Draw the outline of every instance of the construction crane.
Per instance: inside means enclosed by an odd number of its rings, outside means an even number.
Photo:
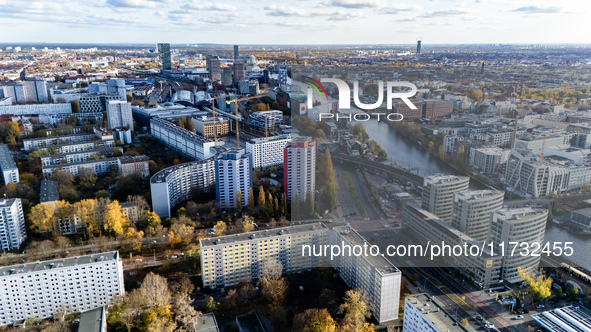
[[[235,108],[236,128],[236,140],[237,148],[240,148],[239,135],[239,127],[238,106],[238,102],[244,101],[246,100],[257,99],[261,97],[267,96],[267,94],[261,94],[259,95],[230,100],[226,101],[227,104],[235,103]],[[265,122],[265,126],[266,128],[266,124]]]
[[[541,152],[539,158],[540,161],[544,161],[544,153],[546,141],[546,137],[547,135],[548,134],[544,133],[541,135],[543,138],[543,142]]]

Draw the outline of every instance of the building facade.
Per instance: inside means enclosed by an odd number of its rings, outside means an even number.
[[[171,60],[170,45],[169,43],[158,43],[157,46],[159,56],[161,64],[161,69],[164,70],[171,70],[172,68]]]
[[[45,178],[50,177],[56,169],[60,169],[71,172],[73,176],[77,176],[80,169],[85,168],[93,169],[97,175],[104,175],[117,170],[118,164],[118,160],[117,156],[112,158],[108,158],[93,160],[88,160],[83,162],[68,164],[51,165],[42,167],[42,173]]]
[[[508,159],[509,150],[505,150],[498,148],[474,148],[470,150],[470,159],[469,163],[474,170],[481,171],[485,174],[497,174],[500,170],[503,165]]]
[[[489,232],[491,216],[494,212],[502,208],[504,197],[504,192],[489,190],[477,190],[475,191],[467,191],[456,193],[454,197],[452,216],[452,226],[456,228],[474,239],[481,242],[486,240]]]
[[[200,117],[192,117],[191,120],[195,129],[195,132],[205,137],[209,138],[213,138],[217,135],[219,137],[227,135],[229,132],[229,121],[222,117],[212,117],[202,116]]]
[[[125,156],[119,157],[117,161],[119,174],[120,177],[125,177],[137,174],[141,175],[143,178],[147,178],[150,176],[149,165],[149,157],[143,155],[138,156]]]
[[[28,81],[12,82],[3,83],[0,87],[0,91],[4,94],[0,97],[10,97],[13,103],[46,102],[48,101],[47,85],[45,80],[26,80]]]
[[[460,325],[457,321],[453,319],[451,314],[447,312],[441,307],[427,294],[414,294],[405,297],[404,314],[402,332],[461,332],[468,331]]]
[[[152,118],[150,121],[150,129],[152,136],[156,138],[170,148],[189,158],[197,160],[202,160],[210,158],[214,153],[210,149],[215,147],[215,143],[206,138],[188,130],[179,127],[166,120],[156,118]]]
[[[238,150],[232,150],[223,152],[216,158],[215,165],[216,187],[216,199],[221,209],[232,209],[237,207],[237,195],[240,189],[241,201],[243,206],[248,205],[250,188],[252,187],[252,176],[251,172],[252,168],[251,163],[252,157],[249,153],[245,153],[243,149]]]
[[[0,249],[6,251],[19,249],[21,245],[27,237],[24,215],[21,200],[20,198],[13,198],[9,199],[0,199]]]
[[[20,181],[18,168],[15,163],[11,153],[7,145],[3,144],[0,147],[0,169],[2,172],[4,185],[11,183],[17,183]]]
[[[30,115],[35,114],[42,115],[65,114],[71,114],[72,112],[71,103],[67,103],[65,104],[30,104],[20,105],[0,106],[0,115]]]
[[[519,282],[522,280],[518,273],[518,267],[523,268],[527,273],[537,271],[540,260],[540,255],[531,255],[520,252],[523,243],[527,243],[530,248],[535,248],[534,245],[536,243],[543,247],[548,211],[544,209],[520,208],[515,209],[502,209],[497,211],[492,215],[488,241],[498,244],[504,243],[505,250],[502,265],[501,276],[504,281],[512,283]],[[519,246],[514,253],[513,246],[509,243],[519,243]]]
[[[80,107],[80,113],[88,113],[107,112],[107,105],[109,101],[114,101],[119,99],[118,95],[114,94],[88,94],[81,96],[79,101]]]
[[[61,309],[68,313],[80,312],[94,309],[108,305],[113,297],[124,295],[124,287],[122,263],[118,251],[88,255],[9,266],[0,267],[0,314],[0,326],[11,325],[31,317],[44,319],[53,317],[56,312]]]
[[[264,138],[255,138],[246,143],[246,151],[252,155],[253,164],[252,168],[267,168],[267,167],[283,165],[284,161],[284,149],[291,140],[291,135],[281,135]]]
[[[315,192],[316,152],[316,143],[312,138],[300,136],[292,139],[284,149],[284,190],[289,203],[294,199],[299,199],[299,201],[305,201],[307,191]]]
[[[126,127],[130,128],[132,132],[134,129],[133,119],[131,107],[131,103],[126,101],[114,100],[110,100],[107,104],[107,116],[109,128]]]
[[[150,180],[150,185],[153,211],[162,218],[169,217],[171,208],[184,201],[198,196],[199,194],[212,192],[215,188],[215,161],[213,157],[209,159],[181,164],[166,168],[153,175]]]
[[[469,187],[469,177],[465,176],[445,175],[432,175],[424,178],[422,197],[422,208],[436,215],[440,218],[451,223],[451,219],[453,207],[454,195],[459,192],[467,191]]]

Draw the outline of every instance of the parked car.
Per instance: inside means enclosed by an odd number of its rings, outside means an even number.
[[[537,306],[537,309],[541,309],[545,308],[545,306],[541,304]]]
[[[485,325],[486,328],[491,329],[495,328],[494,325],[488,322],[486,322]]]
[[[482,316],[479,315],[474,318],[479,321],[483,321],[483,320]]]
[[[522,320],[525,318],[521,315],[518,315],[513,318],[515,320]]]

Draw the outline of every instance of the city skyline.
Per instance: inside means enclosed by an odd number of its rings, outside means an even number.
[[[584,20],[586,9],[585,2],[574,0],[563,2],[559,5],[530,1],[441,1],[391,2],[379,0],[337,0],[317,2],[303,1],[275,4],[271,2],[235,1],[216,2],[197,0],[98,0],[79,3],[69,0],[51,0],[42,2],[15,0],[0,0],[4,18],[0,24],[0,28],[11,31],[10,35],[0,39],[0,43],[57,43],[141,43],[154,44],[163,40],[176,44],[212,43],[237,44],[322,44],[328,42],[332,44],[414,44],[417,39],[423,39],[426,44],[474,44],[507,43],[516,44],[591,43],[590,39],[571,31],[583,31],[587,26]]]

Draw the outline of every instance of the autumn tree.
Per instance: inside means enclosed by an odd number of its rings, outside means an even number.
[[[242,193],[240,189],[237,189],[236,194],[236,205],[235,207],[239,216],[243,215],[242,214],[243,206],[242,196]]]
[[[435,145],[433,141],[430,141],[428,145],[428,149],[431,154],[434,154],[435,152]]]
[[[307,219],[308,218],[313,218],[315,212],[314,203],[314,196],[309,187],[306,192],[305,199],[305,211]]]
[[[238,229],[241,233],[246,233],[252,231],[254,228],[254,218],[251,217],[246,215],[246,216],[237,220],[236,225]]]
[[[214,232],[214,236],[223,236],[225,233],[227,229],[227,227],[226,223],[222,221],[218,221],[214,226],[213,228]]]
[[[255,205],[254,200],[254,196],[253,189],[251,186],[249,190],[248,201],[248,206],[247,210],[249,215],[252,215],[254,211]]]
[[[78,176],[80,185],[84,188],[88,189],[94,186],[98,178],[97,174],[95,170],[91,168],[80,168],[78,171]]]
[[[195,288],[194,284],[191,281],[185,274],[181,279],[177,282],[172,283],[171,288],[171,290],[175,296],[186,295],[191,295],[193,292]]]
[[[345,316],[349,318],[354,326],[358,328],[362,327],[365,321],[366,317],[369,317],[369,309],[366,301],[362,292],[358,290],[348,290],[345,294],[344,303],[340,305],[339,310],[345,314]]]
[[[188,225],[178,221],[172,224],[169,231],[169,244],[171,247],[184,246],[188,245],[191,241],[193,237],[194,231],[194,227]]]
[[[265,194],[265,192],[263,186],[260,186],[259,192],[258,205],[261,210],[265,208],[266,199]]]
[[[160,218],[155,212],[151,211],[147,211],[146,214],[145,221],[146,225],[145,227],[146,231],[153,235],[155,234],[157,226],[162,224],[161,223],[161,219]]]
[[[272,257],[267,257],[262,263],[261,273],[260,280],[263,283],[268,281],[280,279],[283,272],[283,266],[281,262],[277,259]]]
[[[55,207],[53,204],[41,203],[32,207],[29,213],[30,227],[39,233],[43,233],[55,230],[54,229],[55,221],[54,222]]]
[[[284,277],[279,279],[271,279],[266,281],[262,283],[262,294],[269,303],[269,307],[273,308],[281,306],[284,302],[285,298],[287,294],[288,287],[288,283]]]
[[[129,224],[128,220],[123,214],[123,210],[116,199],[107,205],[103,215],[104,221],[104,229],[117,235],[123,234],[124,230]]]
[[[326,309],[314,309],[309,309],[295,316],[292,331],[297,332],[334,332],[336,328],[335,322],[334,320]]]
[[[196,330],[198,319],[201,314],[200,312],[196,311],[192,305],[193,300],[186,294],[182,294],[175,299],[173,310],[175,313],[175,319],[180,327],[179,331],[192,332]]]
[[[74,204],[75,213],[80,219],[81,224],[88,228],[88,232],[91,236],[96,235],[100,233],[100,228],[96,217],[97,207],[97,200],[93,199],[84,199]]]
[[[546,276],[542,274],[536,277],[531,271],[529,272],[518,266],[518,274],[528,286],[533,297],[534,302],[538,302],[539,300],[547,298],[551,295],[552,282],[553,282],[552,278]]]
[[[146,300],[146,304],[151,308],[161,306],[168,306],[171,295],[168,285],[167,279],[151,272],[146,275],[140,289],[143,296]]]
[[[137,231],[134,227],[129,227],[125,233],[125,237],[122,244],[124,249],[129,252],[139,252],[141,251],[143,236],[144,238],[144,231]]]
[[[440,145],[438,151],[438,155],[440,159],[444,159],[445,153],[445,147],[442,145]]]

